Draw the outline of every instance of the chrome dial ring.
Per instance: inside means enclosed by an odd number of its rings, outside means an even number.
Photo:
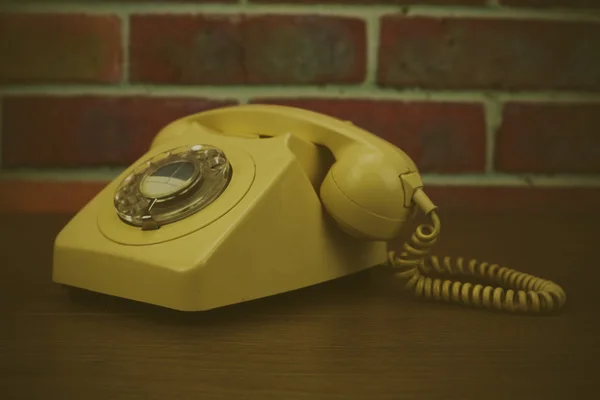
[[[113,200],[114,206],[118,215],[123,221],[146,230],[157,229],[162,225],[177,221],[197,212],[210,204],[225,190],[231,179],[232,168],[223,151],[213,146],[197,144],[196,145],[179,147],[159,154],[135,167],[131,173],[121,182],[116,191]]]

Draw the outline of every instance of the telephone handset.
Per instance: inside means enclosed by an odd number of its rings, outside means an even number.
[[[417,167],[402,150],[351,123],[302,109],[271,105],[239,105],[197,113],[172,122],[156,135],[148,152],[113,181],[69,222],[55,240],[53,276],[55,282],[180,310],[206,310],[299,289],[385,263],[397,268],[397,276],[406,281],[405,288],[418,296],[500,310],[527,312],[547,312],[561,308],[567,299],[564,290],[556,283],[495,265],[427,256],[441,230],[437,208],[425,193]],[[398,257],[387,249],[386,241],[395,237],[418,209],[425,213],[432,222],[418,227]],[[475,275],[511,289],[432,278],[431,273],[446,275]]]

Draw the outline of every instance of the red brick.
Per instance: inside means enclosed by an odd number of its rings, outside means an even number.
[[[510,103],[504,107],[502,124],[497,134],[495,167],[498,171],[533,173],[600,173],[600,103],[590,104],[542,104]]]
[[[43,96],[39,97],[9,97],[3,100],[2,161],[4,167],[62,167],[119,166],[129,165],[146,151],[152,139],[163,126],[180,117],[207,109],[234,103],[233,101],[214,101],[203,99],[132,97],[58,97]]]
[[[415,162],[422,172],[483,172],[485,160],[485,131],[483,110],[481,104],[468,104],[359,100],[299,99],[255,99],[253,103],[265,103],[285,105],[307,109],[351,121],[356,125],[383,138],[404,150]]]
[[[418,3],[420,5],[480,5],[485,4],[485,0],[423,0],[419,1],[411,0],[249,0],[250,3],[265,4],[265,3],[276,4],[343,4],[366,5],[388,4],[407,5],[414,5]]]
[[[3,60],[0,64],[0,83],[66,83],[70,82],[93,83],[109,83],[119,81],[121,72],[121,46],[120,37],[121,31],[119,18],[112,16],[70,15],[49,14],[45,15],[29,14],[0,13],[0,52]]]
[[[105,187],[108,182],[85,181],[81,182],[67,181],[12,180],[0,180],[0,212],[11,213],[48,213],[75,214]]]
[[[444,214],[471,214],[478,213],[487,214],[528,213],[543,213],[581,215],[589,216],[591,210],[596,210],[600,199],[600,188],[549,188],[503,187],[435,186],[428,185],[426,189],[428,194]],[[79,210],[106,186],[107,182],[79,181],[0,180],[0,213],[57,213],[73,215]],[[580,207],[573,207],[574,201]],[[54,201],[47,201],[50,197]]]
[[[479,213],[498,213],[502,214],[515,213],[534,214],[538,213],[567,214],[577,214],[588,215],[592,213],[597,213],[597,205],[600,201],[600,188],[566,187],[509,187],[487,186],[474,187],[464,186],[429,186],[425,187],[429,197],[440,207],[440,211],[445,214],[452,213],[463,213],[471,215]],[[575,208],[573,204],[579,205]]]
[[[501,0],[501,4],[505,5],[517,7],[527,7],[550,8],[560,7],[563,8],[577,8],[596,9],[600,8],[600,1],[596,0]]]
[[[600,41],[600,24],[579,22],[528,20],[476,19],[452,18],[448,19],[412,18],[401,16],[385,16],[382,20],[378,78],[381,85],[399,87],[418,87],[436,89],[474,89],[533,90],[537,89],[600,90],[600,58],[597,45]]]
[[[361,19],[314,16],[217,16],[195,15],[136,15],[131,18],[131,80],[137,82],[188,84],[308,84],[360,82],[365,78],[365,23]]]

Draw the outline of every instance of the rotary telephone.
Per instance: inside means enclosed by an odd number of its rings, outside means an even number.
[[[208,310],[299,289],[386,263],[395,268],[397,277],[406,281],[405,288],[422,297],[493,309],[520,312],[549,312],[561,308],[567,299],[564,290],[555,283],[496,265],[428,256],[440,233],[440,220],[436,206],[425,193],[417,167],[402,150],[351,123],[302,109],[272,105],[240,105],[196,113],[167,124],[154,138],[149,151],[100,192],[63,229],[55,240],[53,276],[54,282],[183,311]],[[398,255],[388,251],[386,241],[398,236],[404,225],[419,210],[427,215],[431,223],[420,225]],[[511,289],[444,279],[435,275],[476,276]]]

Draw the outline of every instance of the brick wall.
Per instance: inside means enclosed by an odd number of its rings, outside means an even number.
[[[228,104],[261,102],[293,105],[348,119],[406,150],[414,159],[432,190],[457,208],[475,193],[476,203],[507,207],[497,196],[504,196],[516,207],[545,200],[567,205],[572,193],[585,194],[591,203],[600,200],[600,69],[600,0],[335,0],[107,1],[1,0],[0,4],[0,206],[25,210],[74,211],[123,168],[142,154],[162,125],[187,114]],[[64,193],[57,188],[68,188],[72,194],[49,204],[31,193]]]

